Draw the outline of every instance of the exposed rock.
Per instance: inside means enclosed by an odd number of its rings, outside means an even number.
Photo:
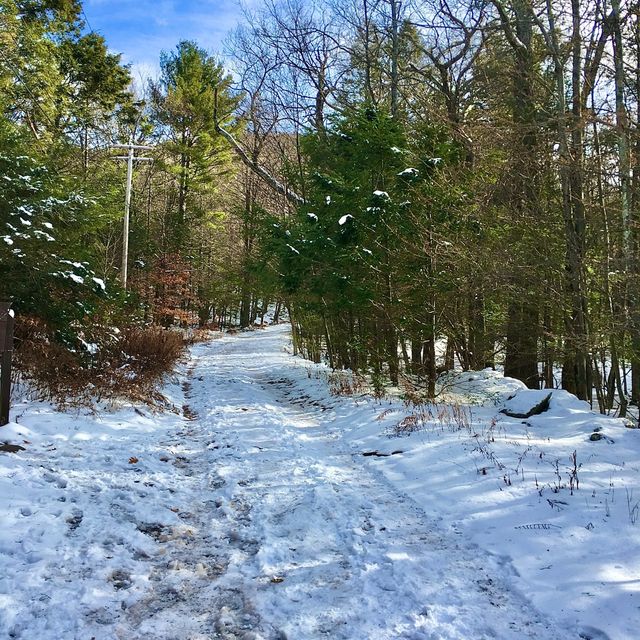
[[[2,443],[4,444],[0,444],[0,452],[4,452],[15,453],[25,450],[25,447],[18,445],[7,443]]]
[[[541,414],[549,409],[552,393],[550,390],[541,400],[539,397],[541,393],[532,391],[530,395],[532,395],[531,401],[535,403],[527,409],[523,409],[524,403],[522,402],[526,392],[521,392],[515,396],[520,402],[514,402],[512,407],[507,406],[501,410],[501,413],[513,418],[526,419],[532,416]]]

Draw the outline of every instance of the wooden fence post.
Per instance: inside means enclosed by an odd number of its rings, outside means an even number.
[[[13,344],[14,315],[11,309],[11,302],[4,301],[0,301],[0,427],[6,425],[9,421],[10,400],[11,386],[11,371]]]

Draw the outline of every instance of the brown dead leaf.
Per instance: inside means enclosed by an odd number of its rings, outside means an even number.
[[[129,458],[129,463],[131,464],[135,464],[139,462],[139,460],[137,457],[133,456]]]
[[[283,582],[284,581],[284,577],[278,576],[273,576],[270,580],[271,583],[278,584]]]

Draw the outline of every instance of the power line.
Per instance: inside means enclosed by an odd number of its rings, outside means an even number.
[[[85,22],[88,28],[90,33],[96,33],[91,24],[85,11],[84,7],[81,7],[81,12]]]

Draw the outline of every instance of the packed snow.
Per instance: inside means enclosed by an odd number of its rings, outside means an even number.
[[[359,379],[292,356],[287,326],[279,326],[225,337],[192,347],[189,358],[163,392],[177,410],[157,412],[143,406],[102,407],[98,414],[58,412],[47,404],[20,400],[13,406],[12,423],[0,429],[0,442],[12,444],[0,453],[0,637],[28,640],[257,639],[554,639],[583,638],[620,640],[635,638],[640,624],[640,431],[619,420],[601,417],[566,392],[553,391],[544,411],[521,420],[501,412],[526,413],[541,400],[518,382],[491,371],[455,374],[444,379],[439,400],[431,405],[406,405],[395,399],[375,400],[364,393]]]

